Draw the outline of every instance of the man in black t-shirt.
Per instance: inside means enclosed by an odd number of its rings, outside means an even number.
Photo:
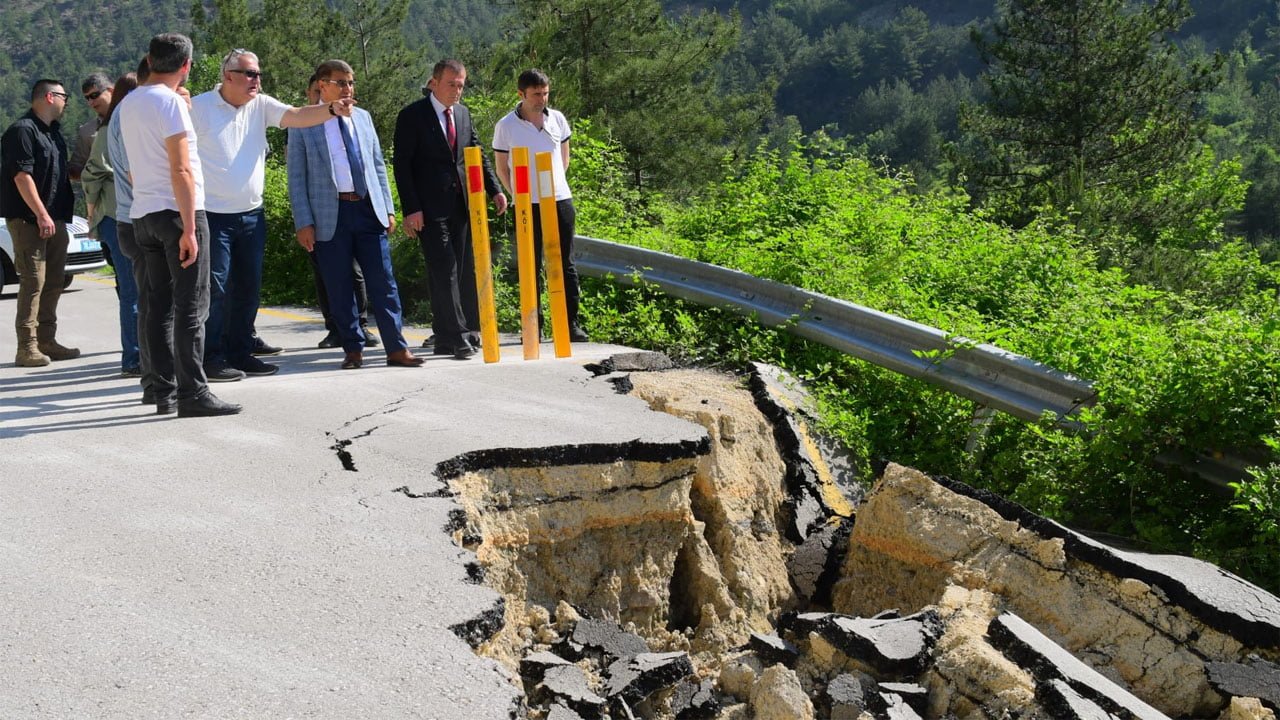
[[[56,311],[62,290],[68,243],[66,224],[71,222],[74,203],[68,170],[67,149],[58,120],[63,114],[68,96],[62,84],[56,80],[40,79],[32,87],[31,110],[11,125],[0,138],[0,216],[4,217],[14,248],[16,269],[20,277],[16,316],[17,350],[15,362],[18,366],[33,367],[48,365],[50,361],[71,359],[79,356],[80,350],[63,346],[56,341],[57,326]]]

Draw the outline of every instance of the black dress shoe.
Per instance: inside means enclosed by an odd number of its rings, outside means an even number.
[[[339,347],[341,347],[342,343],[341,339],[335,332],[330,332],[319,342],[317,347],[323,349],[329,349]]]
[[[576,324],[570,325],[570,331],[569,333],[571,342],[589,342],[590,338],[586,331]]]
[[[421,347],[425,349],[429,349],[435,347],[436,343],[436,339],[434,335],[429,337],[428,337],[422,342]]]
[[[365,338],[364,342],[364,346],[369,348],[380,346],[380,341],[377,335],[367,328],[362,328],[363,333]]]
[[[475,348],[469,343],[464,341],[464,343],[458,346],[453,349],[453,357],[457,360],[467,360],[476,354]]]
[[[153,395],[151,402],[146,404],[154,404],[156,407],[156,414],[161,415],[167,415],[172,414],[176,411],[178,403],[176,396],[172,395],[158,397]]]
[[[207,417],[229,415],[240,413],[242,409],[240,405],[223,401],[219,399],[211,393],[207,393],[193,400],[178,401],[177,406],[178,417]]]
[[[257,356],[273,356],[283,353],[283,348],[278,346],[274,346],[267,343],[255,334],[253,337],[253,346],[250,354]]]

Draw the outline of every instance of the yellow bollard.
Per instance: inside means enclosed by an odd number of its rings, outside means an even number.
[[[496,319],[486,194],[483,179],[481,149],[476,146],[469,146],[464,149],[468,181],[470,216],[481,334],[483,359],[487,363],[499,362],[500,356]]]
[[[537,268],[535,264],[534,235],[530,186],[530,172],[528,147],[513,147],[511,151],[513,170],[514,204],[521,307],[521,323],[523,354],[525,360],[538,359],[540,354],[540,333],[537,322],[538,298],[536,283]]]
[[[536,168],[538,173],[539,205],[540,221],[543,239],[543,254],[552,321],[555,357],[562,358],[571,356],[571,344],[569,333],[558,222],[552,168],[552,156],[550,152],[540,152],[535,155]]]

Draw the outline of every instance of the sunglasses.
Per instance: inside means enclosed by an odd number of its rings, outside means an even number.
[[[50,91],[49,90],[48,94],[54,96],[59,97],[65,101],[65,100],[69,98],[69,94],[64,92]]]
[[[102,95],[105,90],[100,90],[84,95],[85,101],[92,102],[96,100]]]
[[[248,79],[253,80],[257,80],[261,78],[263,73],[259,71],[239,69],[231,69],[227,72],[242,74]]]

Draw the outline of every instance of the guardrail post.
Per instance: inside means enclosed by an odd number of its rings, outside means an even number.
[[[496,320],[487,202],[483,180],[481,149],[476,146],[469,146],[464,149],[468,181],[470,217],[483,356],[485,363],[499,362],[500,357]]]
[[[976,406],[970,421],[971,430],[966,440],[965,447],[965,452],[972,455],[978,452],[980,443],[989,433],[991,425],[996,413],[995,409],[985,406]]]
[[[538,271],[535,258],[530,185],[530,172],[528,147],[512,147],[512,154],[514,194],[513,198],[521,308],[521,329],[523,356],[525,360],[539,359],[540,353],[540,330],[538,326],[538,297],[536,279]]]
[[[535,155],[536,168],[538,173],[539,211],[543,242],[543,259],[551,311],[555,356],[559,358],[569,357],[571,353],[571,343],[569,333],[558,222],[552,167],[552,157],[550,152],[540,152]]]

